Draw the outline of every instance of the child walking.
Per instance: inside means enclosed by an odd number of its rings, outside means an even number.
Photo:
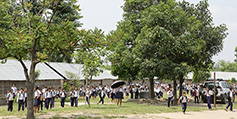
[[[181,101],[182,109],[183,113],[185,114],[187,107],[187,102],[189,102],[189,99],[187,97],[185,92],[183,92],[183,95],[179,98],[178,102],[178,106],[179,105]]]

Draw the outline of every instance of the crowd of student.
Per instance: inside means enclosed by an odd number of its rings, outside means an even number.
[[[34,112],[37,113],[45,107],[47,110],[54,108],[54,103],[55,99],[60,98],[61,107],[64,107],[65,103],[66,97],[70,97],[70,105],[77,107],[78,105],[78,101],[79,97],[83,97],[90,107],[90,98],[94,99],[98,96],[100,97],[100,101],[97,104],[101,103],[104,104],[104,98],[106,97],[111,98],[111,102],[117,102],[117,106],[121,106],[124,95],[128,98],[130,96],[131,99],[136,98],[134,99],[139,99],[139,93],[142,91],[148,91],[149,89],[148,85],[144,83],[140,84],[136,83],[130,83],[130,85],[125,85],[115,89],[113,89],[109,86],[105,85],[106,86],[89,86],[91,85],[86,86],[84,85],[80,87],[74,87],[71,84],[71,90],[68,92],[61,88],[55,89],[52,87],[41,86],[43,87],[41,89],[38,85],[34,90]],[[187,96],[187,94],[194,98],[195,103],[199,103],[201,99],[201,94],[206,95],[208,108],[211,109],[211,101],[212,101],[211,97],[215,92],[211,89],[206,88],[206,92],[203,93],[203,85],[197,85],[193,84],[189,85],[187,84],[183,84],[183,92],[184,90],[183,96],[180,97],[178,102],[181,102],[183,111],[185,113],[187,107],[187,103],[190,99]],[[18,104],[18,111],[22,110],[27,109],[27,88],[18,90],[15,84],[13,84],[12,88],[7,94],[7,99],[6,99],[8,106],[8,111],[13,111],[13,104],[15,97]],[[158,83],[154,85],[154,94],[158,99],[162,98],[165,91],[166,91],[168,98],[168,108],[173,103],[173,99],[174,87],[170,85],[166,84],[158,84]],[[228,106],[224,109],[227,110],[229,105],[232,112],[233,100],[233,96],[229,101]],[[234,95],[236,93],[237,85],[233,85],[231,91],[231,95]],[[179,89],[179,85],[175,88]]]

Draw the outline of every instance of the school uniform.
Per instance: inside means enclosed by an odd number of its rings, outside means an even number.
[[[102,102],[103,105],[104,103],[104,99],[106,94],[105,91],[102,90],[99,94],[100,100],[98,103]]]
[[[231,101],[231,97],[232,99],[234,95],[233,92],[234,91],[230,91],[228,102],[228,104],[226,108],[227,110],[230,106],[230,111],[233,111],[233,103]],[[234,101],[234,100],[233,99],[233,101]]]
[[[17,96],[18,106],[18,110],[19,112],[21,107],[24,112],[24,106],[25,98],[25,94],[20,92],[19,92]]]
[[[66,92],[61,92],[60,94],[61,98],[60,102],[62,107],[64,107],[66,96]]]
[[[211,103],[212,99],[211,95],[213,95],[213,91],[211,90],[210,90],[206,93],[207,101],[207,105],[209,109],[213,109],[211,107]]]
[[[188,100],[187,96],[183,97],[185,96],[181,96],[180,99],[182,107],[183,112],[184,114],[187,108],[187,104]]]
[[[48,111],[49,107],[49,105],[51,110],[52,108],[52,102],[51,104],[52,96],[52,92],[51,91],[47,91],[46,93],[45,91],[45,98],[46,98],[45,102],[45,106]]]
[[[45,99],[45,96],[43,92],[41,92],[40,101],[40,109],[43,110],[43,104],[44,100],[42,99]]]
[[[52,102],[52,107],[54,107],[54,103],[56,95],[56,91],[51,91],[52,95],[51,104]]]
[[[78,105],[79,93],[79,91],[75,90],[74,91],[74,98],[76,108]]]
[[[133,99],[133,88],[130,88],[131,99]]]
[[[135,99],[138,99],[139,93],[139,88],[137,86],[135,93]]]
[[[110,98],[110,94],[111,92],[110,88],[106,88],[107,96],[109,98]]]
[[[25,96],[25,107],[27,107],[27,94],[28,93],[24,92]]]
[[[59,96],[60,92],[60,90],[57,90],[56,93],[56,98],[57,98],[61,97]]]
[[[111,97],[113,101],[116,97],[116,90],[114,89],[112,89],[111,96]]]
[[[89,97],[90,95],[90,91],[88,89],[86,92],[86,101],[90,107]]]
[[[117,97],[117,99],[123,99],[123,92],[124,94],[123,88],[118,88]]]
[[[8,104],[8,109],[6,110],[11,111],[13,110],[13,104],[14,98],[14,94],[10,92],[10,93],[7,94],[7,98],[9,103]]]
[[[170,107],[170,104],[172,100],[173,96],[173,92],[169,90],[167,93],[168,99],[168,107]]]
[[[13,94],[14,98],[13,96],[14,99],[17,94],[17,87],[11,87],[11,89],[13,90]]]
[[[74,105],[74,92],[70,92],[70,97],[71,107],[75,106]]]
[[[199,92],[197,88],[195,91],[194,89],[194,97],[195,103],[199,103]]]
[[[40,101],[39,97],[41,93],[39,92],[41,91],[37,90],[34,92],[34,106],[39,106],[40,102]]]

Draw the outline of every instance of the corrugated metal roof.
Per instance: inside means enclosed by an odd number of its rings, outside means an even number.
[[[24,81],[25,79],[25,78],[22,66],[21,65],[17,60],[8,60],[7,63],[3,64],[0,64],[0,80],[13,80]],[[71,72],[75,74],[79,77],[80,77],[80,80],[84,80],[85,79],[81,72],[82,68],[82,65],[78,64],[63,63],[49,62],[48,64],[51,66],[66,77],[66,71]],[[43,63],[40,63],[36,65],[36,70],[40,70],[40,74],[37,80],[47,80],[64,79],[61,77],[51,69]],[[93,80],[112,79],[119,79],[111,74],[110,71],[106,70],[104,70],[102,74],[101,72],[98,77],[92,77]],[[30,67],[30,61],[24,61],[27,67]]]
[[[223,72],[217,71],[216,73],[215,71],[216,75],[216,79],[231,80],[233,78],[237,79],[237,72]],[[187,79],[192,79],[193,75],[192,71],[191,73],[188,74],[186,78]],[[211,73],[211,77],[210,78],[214,79],[214,74],[213,70],[212,72],[209,73]]]

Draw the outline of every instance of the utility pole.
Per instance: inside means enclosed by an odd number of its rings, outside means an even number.
[[[216,109],[216,73],[214,71],[214,106]]]

